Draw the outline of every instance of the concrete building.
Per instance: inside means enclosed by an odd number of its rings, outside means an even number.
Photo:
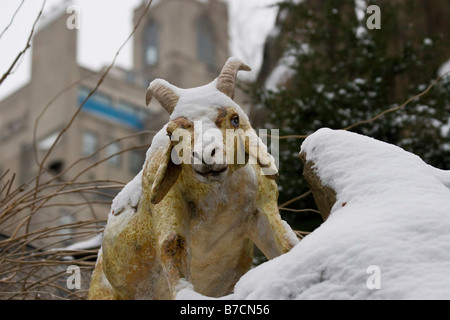
[[[70,181],[83,182],[64,189],[67,193],[54,198],[31,203],[30,208],[22,210],[21,215],[25,216],[33,206],[42,206],[31,218],[32,230],[84,220],[97,219],[106,219],[111,200],[120,188],[83,191],[74,191],[86,186],[128,183],[142,167],[146,151],[154,132],[158,131],[168,120],[168,114],[154,100],[149,107],[145,107],[145,92],[150,81],[155,78],[163,78],[176,85],[185,88],[206,84],[214,79],[229,56],[228,41],[228,16],[226,3],[216,0],[205,1],[189,0],[160,0],[154,4],[145,17],[134,35],[134,66],[131,71],[113,67],[94,94],[86,102],[85,99],[98,83],[104,70],[92,71],[77,64],[77,30],[67,28],[68,15],[65,8],[44,25],[34,37],[32,45],[32,69],[30,82],[26,85],[0,102],[0,177],[8,169],[16,174],[14,188],[31,181],[39,172],[39,165],[60,133],[65,131],[43,165],[45,172],[40,178],[41,184],[52,180],[53,186],[38,193],[43,196],[59,190],[57,184],[63,184]],[[10,234],[21,221],[16,218],[17,222],[0,225],[0,233]],[[144,1],[135,11],[135,23],[145,8]],[[63,240],[65,245],[80,240],[69,237]],[[84,101],[79,114],[70,122]],[[43,243],[49,243],[47,239],[37,239]],[[33,181],[27,190],[35,186]],[[113,156],[123,150],[127,152]]]

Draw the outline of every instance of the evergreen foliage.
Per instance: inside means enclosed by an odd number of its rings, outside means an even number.
[[[316,1],[286,1],[279,4],[279,37],[285,39],[284,56],[280,61],[289,64],[292,76],[281,88],[274,90],[262,88],[255,90],[256,102],[268,113],[264,127],[280,128],[280,136],[310,134],[323,127],[338,129],[344,128],[356,122],[369,119],[387,109],[399,105],[427,88],[437,77],[439,67],[449,58],[449,30],[440,30],[429,35],[417,15],[419,1],[408,0],[398,1],[368,1],[367,6],[374,3],[381,8],[381,30],[367,30],[366,19],[371,15],[367,13],[363,19],[358,19],[355,13],[355,2],[338,0]],[[450,75],[425,95],[398,111],[388,114],[373,122],[357,127],[353,131],[399,146],[419,156],[427,163],[442,169],[450,170]],[[280,204],[309,190],[301,175],[303,163],[297,158],[302,139],[280,139]],[[320,222],[317,214],[286,213],[282,216],[297,229],[313,229]],[[297,209],[314,208],[312,196],[288,206]],[[437,3],[428,2],[431,7]]]

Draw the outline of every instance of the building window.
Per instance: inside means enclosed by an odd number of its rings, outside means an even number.
[[[144,165],[145,157],[143,153],[137,150],[131,150],[130,152],[130,156],[129,167],[130,173],[135,174],[139,173]]]
[[[82,137],[82,154],[84,157],[92,155],[92,154],[98,150],[98,135],[90,131],[84,131]]]
[[[108,159],[107,162],[112,166],[117,167],[115,168],[120,167],[121,163],[121,155],[116,153],[119,153],[121,150],[119,142],[112,142],[112,143],[108,145],[106,150]],[[114,156],[110,158],[109,157],[115,154],[118,154]]]
[[[152,19],[148,24],[145,30],[144,35],[144,57],[145,65],[150,66],[155,65],[158,61],[158,34],[159,28],[157,23]]]
[[[28,119],[26,114],[16,118],[5,124],[0,123],[0,142],[5,141],[15,136],[21,132],[26,128]]]
[[[56,175],[61,173],[63,171],[64,167],[64,161],[60,159],[59,160],[55,160],[49,163],[51,164],[48,165],[48,169],[50,172],[51,173]]]
[[[216,63],[216,48],[215,39],[212,26],[207,16],[201,16],[197,22],[197,56],[200,61],[205,63],[209,66],[214,66]]]

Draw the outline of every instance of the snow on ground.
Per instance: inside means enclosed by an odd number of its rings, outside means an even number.
[[[241,278],[235,287],[234,293],[225,299],[450,299],[450,172],[436,169],[426,164],[418,157],[395,146],[350,132],[321,129],[305,140],[301,148],[307,155],[307,160],[315,162],[315,169],[322,181],[337,192],[337,200],[327,221],[302,241],[288,253],[254,268]],[[187,288],[180,291],[178,299],[199,299],[203,297]]]

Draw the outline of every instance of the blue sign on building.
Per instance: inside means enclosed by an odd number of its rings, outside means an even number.
[[[112,121],[134,129],[139,131],[144,129],[144,117],[140,114],[138,110],[132,108],[118,108],[113,105],[110,98],[102,93],[95,92],[84,105],[82,110],[104,119]],[[90,90],[81,87],[78,94],[78,103],[81,104],[87,96]]]

